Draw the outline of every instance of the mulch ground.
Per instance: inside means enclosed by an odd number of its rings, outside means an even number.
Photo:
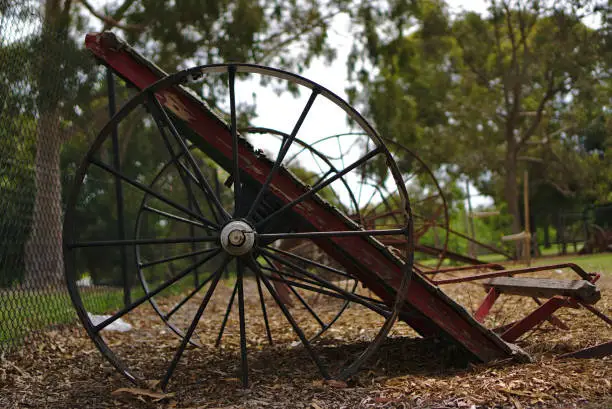
[[[0,408],[100,408],[119,407],[142,408],[420,408],[612,408],[612,357],[591,360],[559,359],[558,355],[612,339],[612,329],[585,310],[563,309],[555,315],[571,327],[565,332],[545,323],[516,343],[533,357],[533,363],[497,362],[486,364],[462,364],[455,350],[433,340],[420,338],[404,324],[397,324],[392,331],[391,337],[348,384],[323,382],[319,373],[278,308],[269,308],[274,345],[268,345],[254,285],[245,285],[249,358],[250,388],[241,388],[237,311],[233,311],[221,347],[215,349],[214,344],[232,286],[221,285],[197,330],[197,339],[202,348],[188,347],[165,394],[156,389],[156,379],[160,379],[179,342],[147,304],[125,317],[135,330],[124,333],[108,332],[104,334],[109,345],[149,387],[135,387],[110,365],[79,326],[50,330],[31,340],[15,353],[2,357],[0,364]],[[332,372],[344,366],[360,353],[380,328],[380,316],[352,306],[315,346]],[[501,297],[485,325],[492,327],[509,322],[534,309],[535,302],[521,297]],[[445,287],[445,291],[470,311],[474,310],[485,294],[481,286],[470,284]],[[612,316],[612,281],[609,277],[600,281],[603,297],[595,306]],[[293,306],[292,311],[306,330],[310,330],[305,310]],[[194,300],[180,313],[192,317],[198,305]],[[331,317],[337,306],[329,305],[328,313]],[[177,299],[167,299],[167,305],[172,305]],[[558,272],[551,272],[550,276],[564,276]]]

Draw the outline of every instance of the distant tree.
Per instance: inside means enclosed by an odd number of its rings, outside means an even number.
[[[517,232],[521,230],[520,190],[521,170],[530,163],[543,161],[541,157],[529,160],[547,140],[548,152],[569,153],[568,131],[562,128],[571,111],[572,100],[604,80],[607,70],[604,31],[590,28],[584,23],[586,16],[598,12],[603,5],[592,2],[555,1],[551,2],[491,1],[488,16],[470,12],[451,18],[444,3],[439,1],[422,1],[414,13],[419,20],[418,29],[410,32],[404,29],[407,20],[405,13],[396,15],[385,31],[378,29],[372,32],[371,46],[361,55],[353,53],[352,70],[360,84],[349,91],[354,100],[362,102],[382,133],[406,144],[448,172],[468,174],[483,192],[504,200],[512,220],[512,231]],[[554,174],[552,162],[547,165],[549,178],[546,183],[553,183],[568,172]],[[554,166],[563,165],[564,156],[559,154]]]

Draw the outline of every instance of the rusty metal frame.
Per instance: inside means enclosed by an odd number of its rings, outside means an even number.
[[[531,297],[536,303],[538,307],[522,319],[494,329],[506,342],[514,342],[526,333],[544,321],[548,321],[553,325],[563,330],[569,330],[568,326],[553,314],[559,309],[564,307],[575,308],[583,307],[607,324],[612,326],[612,320],[605,314],[593,306],[572,297],[554,296],[544,302],[535,297]],[[478,270],[482,273],[462,277],[438,280],[432,280],[434,284],[441,285],[454,284],[478,281],[493,278],[545,271],[553,269],[569,268],[584,280],[593,284],[597,282],[600,277],[599,273],[588,273],[581,267],[573,263],[566,263],[514,269],[505,269],[500,264],[493,264],[455,267],[424,273],[431,274],[462,272]],[[561,357],[574,358],[594,358],[612,355],[612,342],[606,343],[563,355]],[[473,315],[478,322],[483,322],[496,301],[502,293],[494,287],[490,287],[485,297]],[[486,268],[497,271],[491,272],[481,272]]]

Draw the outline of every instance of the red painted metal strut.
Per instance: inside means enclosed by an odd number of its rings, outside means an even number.
[[[509,342],[515,341],[521,336],[542,322],[546,320],[557,310],[562,307],[569,305],[569,301],[565,298],[555,296],[539,307],[531,313],[508,329],[501,335],[503,339]]]
[[[415,273],[408,289],[404,295],[406,312],[400,317],[421,334],[443,335],[461,345],[481,361],[490,361],[514,356],[527,357],[524,353],[514,346],[503,341],[500,337],[477,322],[466,310],[421,276]],[[397,290],[402,278],[402,263],[382,245],[371,238],[359,236],[322,239],[320,246],[390,306],[396,295],[387,288]],[[222,155],[231,160],[232,156],[232,141],[228,126],[221,121],[196,97],[178,87],[166,89],[157,96],[162,104],[171,111],[179,109],[180,117],[194,134],[188,138],[201,138],[204,145],[217,155]],[[112,33],[86,35],[86,46],[104,64],[108,66],[129,84],[141,90],[167,75],[162,70],[152,64],[126,44],[117,39]],[[349,219],[314,197],[294,207],[292,211],[318,231],[341,231],[354,229]],[[269,191],[284,203],[289,203],[308,190],[283,168],[273,176]],[[258,156],[245,144],[239,144],[239,162],[245,165],[240,169],[251,179],[262,185],[272,166],[271,162]]]
[[[493,305],[500,295],[500,293],[494,288],[490,288],[485,298],[474,315],[474,317],[477,321],[483,323],[484,319],[489,313]]]

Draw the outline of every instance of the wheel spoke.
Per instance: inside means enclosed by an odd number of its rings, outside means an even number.
[[[187,193],[190,204],[194,204],[198,213],[202,215],[203,214],[199,205],[196,200],[187,176],[185,172],[187,167],[180,161],[180,155],[177,156],[168,137],[164,128],[163,120],[164,116],[163,108],[162,108],[154,94],[150,93],[147,95],[148,99],[148,106],[151,112],[160,134],[169,153],[182,181]],[[157,112],[157,115],[152,114]],[[190,205],[190,210],[192,210]]]
[[[169,213],[153,207],[144,204],[143,209],[149,212],[154,213],[167,218],[182,222],[188,224],[192,226],[196,226],[207,229],[211,227],[198,222]]]
[[[180,345],[175,354],[170,364],[164,377],[160,383],[162,390],[166,390],[169,381],[176,367],[200,320],[213,294],[221,276],[224,267],[229,261],[229,257],[226,256],[220,268],[217,269],[214,274],[214,279],[211,284],[190,325],[188,330],[182,340]]]
[[[207,193],[207,188],[202,186],[197,178],[191,171],[188,167],[181,163],[181,166],[185,174],[189,177],[189,181],[193,182],[203,193],[207,201],[212,214],[217,224],[222,224],[225,219],[220,213],[217,207],[214,203],[214,197],[220,197],[220,192],[216,185],[213,193]],[[176,160],[178,160],[182,155],[179,154]]]
[[[306,279],[303,277],[289,273],[285,272],[283,272],[284,275],[291,278],[298,280],[301,282],[312,285],[317,286],[319,286],[319,283],[313,280]],[[275,269],[270,267],[267,267],[260,265],[260,268],[264,271],[266,271],[272,273],[272,275],[277,274],[279,274],[279,269]]]
[[[308,277],[318,282],[322,286],[331,290],[338,294],[340,294],[346,299],[363,305],[379,313],[384,314],[385,312],[375,305],[371,304],[360,297],[337,286],[326,280],[288,261],[277,256],[266,250],[262,250],[263,253],[294,270],[295,271]],[[295,283],[292,285],[301,286]]]
[[[319,184],[323,183],[323,182],[327,177],[335,172],[336,172],[336,170],[335,168],[331,168],[320,177],[312,186],[313,189],[317,188]]]
[[[368,297],[360,296],[354,296],[357,297],[349,300],[344,296],[335,292],[329,291],[291,280],[283,279],[268,275],[266,276],[269,280],[286,283],[291,286],[293,286],[312,292],[341,300],[353,302],[357,304],[363,305],[368,308],[384,317],[388,317],[391,313],[383,302]],[[289,276],[286,272],[282,275]],[[376,308],[376,304],[381,306]],[[369,304],[367,303],[374,303],[375,305]]]
[[[229,96],[230,98],[230,130],[232,141],[232,172],[231,176],[233,180],[234,194],[234,217],[238,217],[241,216],[240,202],[241,194],[240,171],[238,144],[236,109],[235,96],[235,81],[236,67],[231,64],[228,68]]]
[[[220,192],[215,185],[214,193],[207,193],[206,188],[201,186],[198,180],[194,174],[186,167],[183,168],[186,174],[193,183],[200,188],[204,195],[208,204],[212,214],[215,220],[218,224],[222,224],[225,219],[222,213],[218,209],[214,202],[214,198],[220,198]]]
[[[266,222],[290,208],[291,208],[309,198],[330,184],[339,179],[353,170],[366,162],[370,159],[383,152],[381,148],[376,148],[349,166],[325,181],[320,183],[317,182],[316,186],[311,189],[294,200],[286,204],[278,210],[273,213],[257,224],[256,228],[260,228],[264,226]]]
[[[210,242],[219,242],[219,236],[203,236],[201,237],[187,237],[177,238],[155,239],[139,239],[117,240],[109,240],[91,241],[77,242],[69,244],[68,248],[72,249],[77,248],[95,247],[118,246],[143,245],[150,244],[170,244],[187,243]]]
[[[255,274],[258,291],[259,295],[264,322],[266,330],[267,337],[270,345],[273,345],[273,341],[269,324],[264,297],[263,292],[261,286],[261,282],[258,274]]]
[[[237,258],[236,261],[238,273],[237,279],[238,291],[239,318],[240,332],[241,365],[241,375],[243,387],[248,389],[248,361],[247,350],[245,310],[244,301],[244,291],[243,282],[244,270],[241,258]]]
[[[224,317],[216,340],[215,345],[217,347],[220,345],[223,334],[229,317],[238,288],[238,281],[236,281],[230,299],[228,303]]]
[[[217,251],[205,258],[185,269],[177,275],[154,290],[141,297],[128,306],[127,306],[94,327],[94,331],[98,332],[115,321],[131,311],[143,303],[149,300],[159,293],[186,276],[196,268],[202,265],[219,254],[221,250],[219,248]]]
[[[188,160],[195,174],[196,179],[203,190],[207,197],[211,197],[215,206],[216,206],[220,213],[226,220],[230,218],[230,216],[225,210],[208,182],[204,176],[200,168],[197,164],[192,154],[186,144],[184,140],[179,133],[168,115],[155,95],[151,94],[150,96],[153,103],[157,108],[157,110],[166,124],[172,135],[180,146],[183,153]]]
[[[212,249],[206,249],[182,254],[174,256],[171,256],[156,260],[148,262],[143,263],[139,263],[139,268],[145,268],[156,265],[185,258],[192,257],[208,253],[219,250],[219,248],[214,248]]]
[[[169,319],[187,302],[205,286],[209,282],[214,278],[214,274],[209,276],[203,282],[198,284],[196,288],[193,290],[184,298],[173,307],[168,313],[163,316],[165,319]]]
[[[315,286],[314,288],[329,288],[334,289],[330,287],[325,287],[325,285],[318,281],[304,277],[302,274],[302,276],[285,271],[275,266],[273,268],[260,265],[260,267],[262,270],[270,272],[273,275],[282,273],[286,277],[291,278],[307,285]],[[275,265],[266,260],[266,261],[272,266]],[[348,278],[352,280],[357,281],[351,277]]]
[[[330,175],[339,172],[332,162],[329,157],[325,155],[321,152],[298,138],[296,138],[292,144],[298,144],[301,148],[291,156],[286,159],[284,164],[287,168],[303,151],[308,151],[314,162],[317,166],[319,170],[323,175],[318,177],[317,181],[312,184],[309,180],[317,177],[316,173],[310,176],[308,176],[301,181],[313,187],[315,187],[326,179]],[[290,136],[289,134],[271,128],[255,127],[246,128],[246,132],[265,133],[282,137],[281,147],[285,142]],[[358,212],[359,206],[346,180],[342,179],[341,180],[350,196],[351,200],[356,211]],[[321,159],[329,168],[329,171],[324,171],[320,163]],[[342,161],[343,165],[344,168],[344,161]]]
[[[330,379],[329,373],[312,347],[312,346],[297,323],[272,286],[269,281],[263,273],[254,259],[249,259],[249,266],[255,274],[259,275],[264,284],[269,292],[296,333],[309,354],[317,366],[322,375],[326,379]]]
[[[262,200],[264,194],[268,189],[272,179],[277,172],[284,158],[297,135],[298,132],[301,126],[312,106],[319,92],[318,88],[314,88],[307,103],[291,133],[284,143],[281,146],[278,155],[274,164],[251,206],[246,216],[247,219],[252,216]]]
[[[194,283],[194,287],[197,288],[199,283],[199,274],[198,269],[194,269],[193,273]],[[195,237],[195,229],[193,225],[189,225],[189,234],[191,237]],[[191,250],[192,252],[196,252],[196,243],[191,243]],[[188,204],[188,208],[191,210],[194,204],[193,204],[191,200],[190,200]],[[197,260],[197,256],[193,256],[192,258],[193,262]],[[207,233],[210,234],[209,230]]]
[[[107,165],[93,158],[90,158],[90,162],[95,165],[120,178],[131,185],[153,196],[171,206],[196,219],[201,221],[213,230],[218,230],[218,226],[216,224],[193,212],[187,208],[177,203],[154,191],[145,185],[141,183],[131,179]]]
[[[289,288],[300,302],[319,324],[323,329],[325,326],[325,324],[316,313],[312,308],[295,289],[295,288],[289,285]],[[284,277],[282,272],[277,271],[282,282],[288,285],[289,284]],[[267,263],[272,266],[272,262],[265,256],[263,256]]]
[[[290,252],[272,247],[266,247],[267,250],[272,250],[278,253],[283,254],[301,262],[305,262],[311,265],[325,270],[341,276],[349,279],[356,280],[355,277],[343,271],[334,268],[304,257],[294,254]]]
[[[405,235],[407,231],[405,228],[403,229],[391,229],[369,230],[339,231],[309,232],[283,233],[270,233],[258,234],[259,239],[270,241],[275,241],[281,239],[306,239],[325,238],[342,237],[365,236]]]

